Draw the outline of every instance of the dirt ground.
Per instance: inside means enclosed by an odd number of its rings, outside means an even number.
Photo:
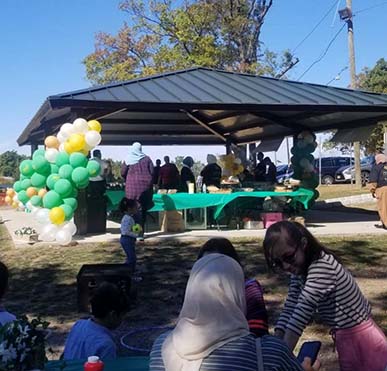
[[[0,259],[9,266],[11,274],[10,290],[6,298],[7,308],[17,314],[27,313],[30,317],[40,315],[51,323],[50,327],[52,332],[48,342],[52,351],[48,357],[56,360],[61,354],[66,336],[73,323],[86,313],[78,313],[76,301],[77,295],[76,276],[82,264],[123,263],[124,255],[118,243],[81,244],[67,247],[41,245],[14,247],[4,227],[0,225]],[[164,330],[156,327],[172,326],[175,322],[183,300],[187,279],[201,243],[183,242],[172,239],[161,244],[146,242],[137,246],[138,265],[142,273],[143,280],[137,284],[137,298],[121,326],[115,333],[120,355],[145,355],[147,352],[129,350],[121,344],[121,338],[125,336],[123,343],[136,348],[149,349],[154,339]],[[376,321],[386,329],[387,325],[387,314],[385,306],[387,298],[387,248],[384,236],[362,236],[350,238],[335,237],[322,239],[354,274],[362,289],[373,305],[373,311]],[[265,289],[265,299],[272,326],[280,311],[287,292],[287,277],[268,275],[263,257],[260,240],[245,240],[232,240],[241,258],[247,277],[257,277]],[[327,328],[319,324],[314,323],[305,330],[302,340],[318,339],[322,341],[321,359],[323,363],[323,370],[338,371],[337,360]]]

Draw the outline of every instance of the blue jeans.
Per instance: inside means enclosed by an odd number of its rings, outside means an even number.
[[[136,238],[129,236],[121,235],[120,240],[121,245],[126,255],[126,264],[127,264],[131,267],[133,272],[134,272],[136,263],[136,255],[135,248]]]

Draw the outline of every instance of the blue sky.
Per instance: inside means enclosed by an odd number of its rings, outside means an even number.
[[[126,18],[125,14],[117,9],[119,0],[1,0],[0,23],[0,43],[1,47],[0,70],[0,105],[2,116],[0,143],[0,153],[10,149],[16,149],[20,152],[29,154],[29,147],[17,147],[16,139],[27,125],[47,96],[73,90],[84,88],[90,85],[85,78],[85,69],[81,62],[84,57],[93,51],[95,33],[99,31],[116,32]],[[274,0],[274,4],[267,17],[263,27],[261,39],[266,47],[274,51],[288,49],[292,50],[317,23],[332,5],[339,2],[339,8],[345,7],[345,0]],[[373,66],[379,58],[387,58],[387,3],[357,14],[354,19],[356,63],[358,72],[366,66]],[[292,71],[289,77],[296,80],[320,55],[341,26],[341,21],[335,16],[335,7],[326,19],[304,44],[296,50],[296,55],[301,61]],[[303,81],[325,84],[336,76],[338,72],[348,65],[347,36],[344,29],[339,35],[325,57],[308,73],[303,77]],[[197,150],[198,147],[175,147],[165,148],[145,147],[145,151],[154,159],[161,153],[168,154],[173,158],[177,155],[192,155],[203,162],[207,152],[220,153],[224,151],[221,147],[210,147],[206,152]],[[125,159],[126,147],[102,148],[104,155],[118,159]],[[383,0],[353,0],[354,12],[383,3]],[[349,71],[342,72],[341,80],[333,81],[332,85],[347,87],[349,83]],[[284,159],[284,150],[278,154],[280,159]]]

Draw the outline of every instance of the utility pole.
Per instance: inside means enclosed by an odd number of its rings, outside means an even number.
[[[354,39],[352,5],[352,0],[346,0],[346,8],[339,11],[340,19],[347,22],[348,36],[348,42],[349,58],[350,68],[351,88],[354,89],[356,88],[356,67],[355,62]],[[362,184],[361,179],[360,154],[360,142],[354,142],[355,174],[355,183],[357,188],[361,188]]]

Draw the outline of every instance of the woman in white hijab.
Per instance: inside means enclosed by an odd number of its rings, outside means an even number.
[[[248,324],[245,316],[246,306],[243,272],[239,264],[233,259],[225,255],[214,253],[200,258],[193,266],[187,285],[183,306],[175,330],[160,336],[154,343],[150,357],[150,371],[201,371],[205,370],[222,371],[260,371],[277,370],[290,371],[303,369],[282,340],[269,336],[257,339],[249,331]],[[257,344],[262,347],[257,353]],[[312,371],[314,368],[304,368]]]

